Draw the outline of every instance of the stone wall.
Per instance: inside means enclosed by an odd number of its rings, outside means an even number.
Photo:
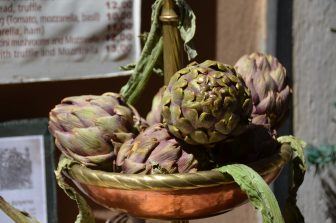
[[[332,121],[336,116],[336,111],[334,104],[336,101],[336,33],[332,32],[331,28],[336,27],[336,0],[310,0],[308,1],[300,0],[294,2],[294,25],[293,29],[294,45],[293,53],[294,89],[294,131],[295,135],[316,146],[324,144],[336,144],[336,124]],[[298,195],[299,205],[306,219],[306,223],[327,223],[336,222],[335,211],[336,213],[336,181],[335,166],[330,166],[321,172],[316,174],[314,168],[309,169]]]

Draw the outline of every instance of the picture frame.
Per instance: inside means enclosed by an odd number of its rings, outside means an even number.
[[[56,182],[54,174],[55,165],[54,158],[54,144],[53,139],[48,130],[48,118],[33,119],[9,121],[0,123],[0,195],[12,205],[21,210],[28,212],[38,219],[42,223],[57,223],[57,209]],[[6,217],[0,211],[0,223],[6,221],[1,219]]]

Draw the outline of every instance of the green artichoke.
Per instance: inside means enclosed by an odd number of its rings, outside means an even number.
[[[95,167],[113,168],[113,164],[115,161],[115,151],[126,141],[134,137],[142,129],[147,125],[141,118],[135,109],[127,104],[119,94],[111,93],[106,93],[100,96],[88,95],[66,98],[50,112],[49,129],[55,139],[56,146],[66,155],[88,166]]]
[[[222,166],[229,163],[245,163],[243,164],[254,162],[270,156],[274,154],[278,151],[280,147],[280,143],[276,140],[269,130],[263,126],[259,125],[253,125],[252,123],[244,133],[240,135],[225,142],[218,143],[215,147],[211,149],[212,156],[217,165]]]
[[[288,112],[291,90],[286,80],[286,71],[276,58],[270,55],[266,55],[259,53],[253,53],[249,55],[245,55],[238,60],[235,66],[237,72],[241,75],[251,92],[253,102],[252,123],[260,125],[264,125],[272,129],[278,128]]]
[[[244,82],[232,66],[222,64],[218,62],[209,60],[200,64],[194,63],[179,71],[172,77],[164,93],[162,100],[162,113],[164,121],[167,125],[170,132],[175,136],[190,144],[197,144],[201,145],[208,144],[212,144],[224,140],[228,137],[241,134],[248,123],[252,108],[252,102],[249,91]]]
[[[210,160],[207,160],[207,156],[203,149],[194,148],[187,144],[178,141],[172,136],[169,133],[161,123],[151,126],[141,133],[134,139],[132,139],[123,144],[117,154],[116,165],[122,168],[121,173],[144,174],[160,173],[164,174],[173,173],[178,173],[195,172],[201,168],[211,168],[206,166],[211,164]]]
[[[165,85],[164,87],[161,87],[154,97],[152,103],[151,111],[148,114],[146,118],[147,122],[149,125],[153,125],[158,123],[162,123],[162,109],[161,104],[163,93],[165,89]]]

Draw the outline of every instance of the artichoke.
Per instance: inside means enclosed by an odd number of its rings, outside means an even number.
[[[252,102],[249,91],[244,82],[232,66],[222,64],[218,62],[209,60],[199,64],[193,63],[173,75],[164,93],[162,100],[162,112],[164,123],[166,123],[170,132],[175,136],[190,144],[196,144],[201,145],[212,144],[224,140],[228,137],[241,134],[248,123],[252,108]]]
[[[165,90],[165,86],[163,87],[161,87],[154,97],[152,103],[151,111],[148,114],[146,118],[147,122],[149,125],[153,125],[158,123],[162,123],[162,114],[161,116],[162,110],[161,103],[164,90]]]
[[[259,125],[253,125],[252,123],[244,133],[236,137],[225,142],[218,143],[215,147],[211,149],[212,156],[217,165],[221,166],[230,163],[244,163],[244,164],[257,161],[264,158],[268,157],[274,154],[278,151],[280,147],[280,143],[276,140],[268,129],[263,126]]]
[[[113,164],[115,161],[115,151],[126,141],[134,137],[142,129],[147,125],[141,118],[135,109],[127,104],[125,102],[121,96],[115,93],[106,93],[100,96],[88,95],[66,98],[50,112],[49,129],[55,139],[56,146],[66,155],[88,166],[95,167],[105,167],[109,169],[113,168]]]
[[[121,173],[144,174],[149,174],[160,173],[164,174],[173,173],[178,173],[195,172],[201,168],[206,168],[205,166],[210,163],[204,151],[206,150],[192,148],[190,145],[177,141],[174,137],[170,135],[166,128],[161,123],[151,126],[141,133],[134,139],[132,139],[123,144],[117,154],[116,164],[121,168]],[[200,160],[197,159],[198,156]]]
[[[265,126],[272,129],[276,129],[284,119],[287,113],[289,106],[289,101],[291,90],[286,81],[286,70],[276,58],[270,55],[266,55],[259,53],[253,53],[249,55],[245,55],[238,60],[235,66],[237,71],[243,78],[247,86],[251,92],[253,102],[252,123]]]

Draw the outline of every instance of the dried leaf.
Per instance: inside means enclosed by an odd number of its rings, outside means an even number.
[[[16,223],[39,223],[35,218],[31,217],[28,213],[24,212],[21,211],[13,207],[8,203],[0,196],[0,210],[1,210],[12,219]]]
[[[91,209],[85,200],[80,194],[76,192],[76,190],[67,184],[62,174],[63,171],[65,171],[71,167],[69,166],[74,165],[75,161],[68,159],[64,159],[60,158],[57,169],[55,172],[56,177],[58,185],[61,187],[68,196],[68,197],[76,202],[79,210],[79,214],[77,216],[75,223],[95,223],[95,220],[92,212]]]
[[[304,153],[304,149],[306,146],[305,142],[292,136],[283,136],[276,139],[281,143],[289,143],[293,150],[292,166],[291,183],[289,187],[289,195],[287,199],[284,212],[284,216],[286,223],[304,223],[304,218],[302,214],[297,206],[297,192],[303,181],[306,170],[305,158]]]

